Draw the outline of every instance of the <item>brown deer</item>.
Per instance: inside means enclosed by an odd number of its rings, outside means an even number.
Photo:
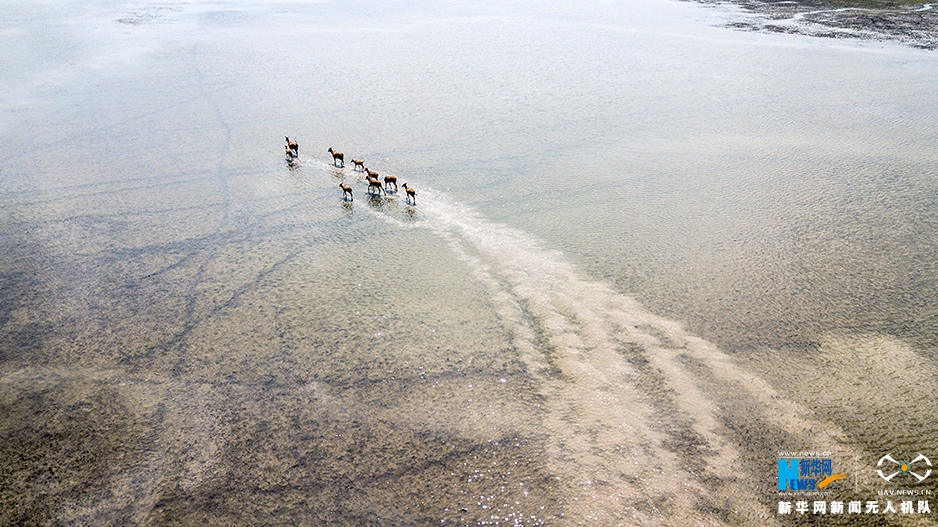
[[[381,192],[385,192],[379,179],[375,177],[370,177],[370,175],[367,179],[368,185],[368,192],[374,195],[380,195]],[[377,190],[376,192],[372,192],[372,188],[376,188]]]
[[[414,206],[415,204],[415,197],[416,193],[414,189],[408,186],[409,185],[405,182],[403,185],[407,197]]]
[[[298,143],[289,139],[289,137],[285,137],[285,139],[287,143],[287,148],[289,148],[293,153],[295,158],[296,157],[298,156]]]
[[[362,160],[350,159],[353,163],[354,167],[352,168],[355,170],[363,171],[364,169],[364,164],[363,166],[364,161]]]
[[[341,161],[341,167],[344,168],[344,154],[341,152],[335,151],[330,147],[327,152],[330,152],[334,159],[334,165],[335,165],[337,161]]]
[[[349,186],[342,183],[338,184],[343,191],[343,200],[345,200],[347,195],[349,201],[353,201],[353,197],[352,188]]]
[[[288,161],[292,162],[297,156],[297,155],[289,146],[285,146],[285,157],[286,157]]]
[[[366,167],[363,167],[364,172],[366,173],[366,177],[369,178],[378,178],[379,174],[378,173],[373,171]]]
[[[392,175],[387,175],[384,177],[385,187],[386,194],[392,184],[396,193],[398,190],[397,178]]]

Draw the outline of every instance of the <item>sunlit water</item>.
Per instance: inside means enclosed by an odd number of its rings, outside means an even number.
[[[859,499],[881,487],[874,465],[882,455],[921,452],[936,456],[938,200],[938,62],[934,53],[889,45],[739,32],[725,28],[738,13],[677,2],[644,0],[579,6],[478,4],[444,7],[431,4],[8,3],[0,7],[0,211],[0,524],[542,525],[762,525],[788,521],[776,515],[778,452],[827,450],[851,479],[826,499]],[[351,157],[416,189],[415,206],[401,192],[371,198]],[[289,166],[283,154],[283,136],[299,141],[299,158]],[[345,151],[345,169],[333,165],[329,147]],[[339,183],[352,186],[355,200],[344,201]],[[933,520],[895,516],[882,522]]]

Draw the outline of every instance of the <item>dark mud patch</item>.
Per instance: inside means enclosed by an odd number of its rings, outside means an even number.
[[[163,23],[168,22],[167,16],[173,13],[180,11],[181,7],[167,6],[148,6],[127,14],[117,19],[117,23],[126,26],[138,26],[151,24],[161,22]]]
[[[731,3],[740,7],[752,17],[744,21],[737,21],[727,25],[736,29],[807,35],[824,38],[855,39],[896,42],[918,48],[933,50],[938,48],[938,4],[920,3],[913,4],[893,2],[810,2],[746,0],[717,1],[701,0],[702,3],[719,4]]]
[[[138,462],[142,452],[146,450],[147,434],[117,393],[107,386],[93,383],[78,383],[66,380],[58,383],[44,383],[10,397],[5,392],[0,399],[0,525],[42,525],[75,518],[67,518],[71,514],[81,515],[78,511],[92,511],[97,504],[108,501],[118,478]],[[131,510],[111,510],[106,520],[121,523],[131,520]],[[86,518],[94,521],[106,519],[92,513]]]

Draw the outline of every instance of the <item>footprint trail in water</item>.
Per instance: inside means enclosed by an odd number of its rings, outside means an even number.
[[[759,445],[740,446],[739,429],[770,430],[761,437],[803,438],[810,444],[837,445],[841,456],[856,455],[843,447],[843,432],[833,425],[812,420],[804,408],[780,397],[767,382],[739,367],[730,357],[705,340],[685,332],[680,325],[648,313],[638,303],[603,284],[587,280],[556,251],[543,250],[534,239],[519,230],[489,221],[477,212],[439,192],[429,189],[421,191],[420,222],[406,226],[427,227],[443,238],[489,290],[499,316],[529,369],[539,380],[546,406],[544,429],[549,436],[547,458],[568,498],[565,517],[572,521],[591,521],[603,524],[696,525],[734,523],[762,524],[774,521],[765,494],[774,482],[774,474],[755,472],[747,465],[745,448],[758,449]],[[771,467],[775,450],[792,444],[762,445],[761,455]],[[405,225],[387,214],[375,213],[388,221]]]

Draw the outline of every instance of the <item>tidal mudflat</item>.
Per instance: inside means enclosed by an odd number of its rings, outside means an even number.
[[[778,491],[778,462],[785,452],[822,452],[846,478],[834,481],[821,499],[826,503],[882,500],[878,459],[935,456],[938,239],[937,66],[931,51],[894,43],[731,30],[748,15],[734,7],[645,0],[589,5],[370,3],[7,3],[0,7],[0,112],[0,523],[27,525],[772,525],[815,521],[813,514],[783,513],[779,502],[800,500]],[[368,197],[362,171],[334,164],[330,146],[417,190],[415,205],[401,192]],[[829,516],[829,523],[928,524],[932,514]],[[299,142],[299,156],[285,163],[283,137]],[[913,487],[923,495],[936,489],[929,478]]]
[[[932,50],[938,48],[938,11],[935,4],[929,2],[861,0],[799,1],[760,1],[741,0],[732,2],[753,15],[749,20],[735,20],[728,25],[740,29],[809,35],[815,37],[841,39],[857,39],[882,42],[895,42],[914,47]]]

